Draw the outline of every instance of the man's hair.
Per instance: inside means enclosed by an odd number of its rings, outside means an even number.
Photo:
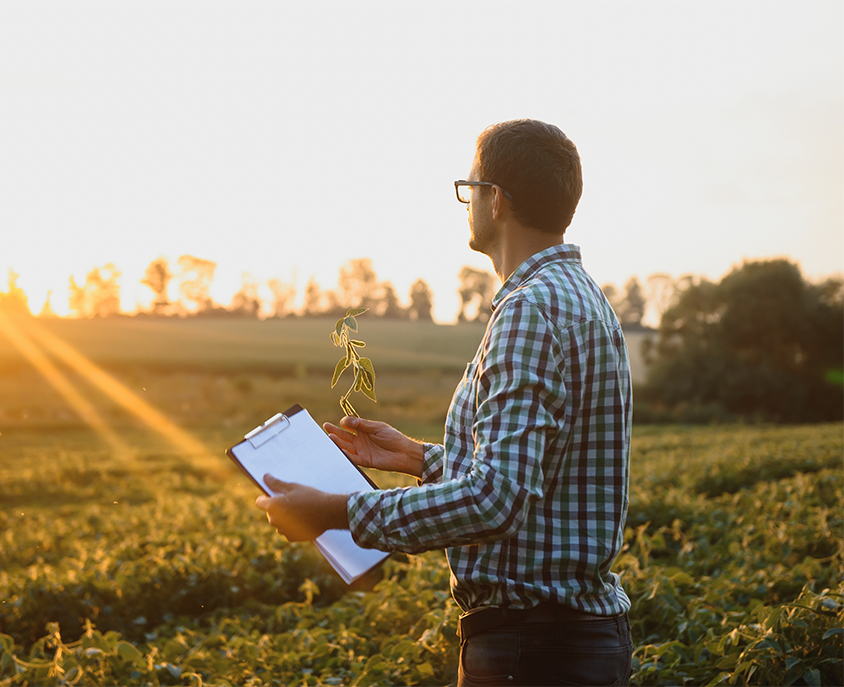
[[[571,222],[582,192],[582,176],[580,158],[574,143],[556,126],[535,120],[521,119],[494,124],[483,131],[477,140],[478,179],[498,185],[512,196],[510,206],[516,218],[523,224],[548,233],[563,234]]]

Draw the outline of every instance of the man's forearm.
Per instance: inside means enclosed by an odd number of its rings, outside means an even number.
[[[406,442],[405,457],[404,464],[396,471],[409,475],[418,479],[422,474],[424,466],[424,444],[408,437]]]

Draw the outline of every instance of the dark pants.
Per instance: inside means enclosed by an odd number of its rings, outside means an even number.
[[[627,685],[631,674],[632,644],[627,614],[609,617],[599,617],[552,604],[544,604],[534,609],[506,612],[501,609],[486,609],[465,615],[460,622],[461,643],[458,686],[483,685],[587,685],[604,686]]]

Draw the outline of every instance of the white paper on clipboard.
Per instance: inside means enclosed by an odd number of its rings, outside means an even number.
[[[305,409],[295,406],[282,414],[278,414],[245,436],[244,440],[226,451],[259,486],[269,495],[275,493],[264,483],[263,476],[268,473],[283,481],[298,483],[332,493],[349,493],[372,490],[373,486],[360,471],[343,453],[324,432]],[[350,584],[385,560],[390,554],[381,551],[359,547],[348,530],[328,530],[313,542],[346,583]]]

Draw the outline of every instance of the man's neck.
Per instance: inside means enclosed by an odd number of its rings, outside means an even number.
[[[488,255],[492,261],[494,269],[502,283],[526,260],[536,253],[561,244],[565,241],[564,235],[554,235],[531,228],[514,221],[504,223],[498,244]]]

